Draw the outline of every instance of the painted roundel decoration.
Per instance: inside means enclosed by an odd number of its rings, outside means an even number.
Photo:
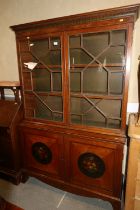
[[[104,174],[105,170],[105,165],[103,160],[99,157],[93,153],[84,153],[82,154],[81,154],[78,160],[78,166],[81,172],[87,176],[93,178],[98,178],[102,176]]]
[[[36,160],[40,163],[45,164],[47,164],[51,162],[52,158],[52,153],[50,149],[45,144],[40,142],[37,142],[33,144],[32,147],[32,154],[35,159]]]

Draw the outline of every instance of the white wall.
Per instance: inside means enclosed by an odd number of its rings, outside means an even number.
[[[0,80],[19,80],[18,72],[16,52],[15,37],[14,33],[10,30],[9,26],[24,23],[46,19],[63,16],[91,11],[116,7],[140,3],[140,0],[120,0],[122,1],[114,0],[101,0],[103,1],[95,0],[37,0],[0,0]],[[132,103],[133,105],[138,102],[137,91],[137,75],[138,59],[138,55],[140,55],[140,43],[139,39],[140,35],[140,17],[135,24],[134,35],[133,50],[132,54],[131,71],[129,91],[129,103]]]

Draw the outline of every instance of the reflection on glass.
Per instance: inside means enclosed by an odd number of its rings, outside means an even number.
[[[61,48],[61,44],[60,39],[59,37],[51,37],[50,41],[51,45],[51,49],[60,49]]]

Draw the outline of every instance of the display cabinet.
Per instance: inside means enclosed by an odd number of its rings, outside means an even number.
[[[114,210],[121,210],[122,171],[123,149],[126,138],[126,112],[128,85],[130,66],[131,51],[133,27],[138,14],[139,4],[125,7],[87,13],[24,24],[11,27],[16,33],[19,70],[22,87],[22,95],[24,103],[24,118],[19,127],[21,138],[23,162],[23,170],[26,175],[37,177],[47,183],[65,190],[82,195],[101,198],[107,200],[112,203]]]

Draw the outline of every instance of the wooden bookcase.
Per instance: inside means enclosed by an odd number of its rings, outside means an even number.
[[[87,13],[59,18],[18,25],[10,27],[16,32],[16,37],[20,78],[22,86],[22,93],[24,104],[24,118],[20,125],[20,131],[21,137],[24,172],[27,175],[36,177],[45,182],[54,186],[77,194],[105,199],[112,203],[114,210],[121,210],[122,169],[123,149],[126,138],[125,132],[126,126],[126,111],[132,40],[133,29],[134,23],[138,15],[139,4],[125,7]]]

